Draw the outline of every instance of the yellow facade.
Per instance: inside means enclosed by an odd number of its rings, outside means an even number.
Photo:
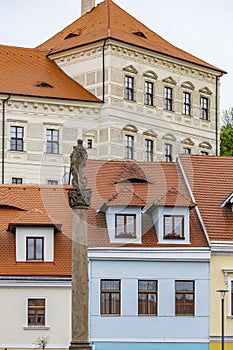
[[[221,310],[221,301],[220,296],[217,290],[222,289],[229,290],[225,297],[224,308],[224,320],[225,350],[233,350],[233,318],[231,318],[230,303],[231,294],[230,287],[230,279],[233,279],[233,256],[218,256],[213,254],[211,257],[210,266],[210,350],[221,350],[222,315]]]

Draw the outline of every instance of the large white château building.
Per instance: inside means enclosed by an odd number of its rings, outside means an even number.
[[[60,32],[36,48],[30,49],[5,46],[0,46],[0,111],[1,127],[0,131],[1,183],[23,183],[60,184],[67,181],[69,170],[69,155],[78,137],[83,138],[91,159],[151,161],[173,161],[179,153],[206,154],[218,154],[219,144],[219,99],[220,77],[226,72],[174,46],[159,36],[122,9],[113,0],[105,0],[96,6],[94,0],[82,0],[82,16]]]

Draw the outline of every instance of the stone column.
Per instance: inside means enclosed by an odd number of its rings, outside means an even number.
[[[68,194],[70,207],[72,208],[73,212],[72,235],[72,338],[69,349],[72,350],[91,350],[92,348],[89,343],[88,336],[88,265],[87,229],[87,210],[89,206],[91,194],[91,190],[85,189],[86,183],[83,171],[86,159],[86,150],[82,147],[82,143],[79,139],[78,146],[75,146],[71,155],[71,170],[73,177],[72,183],[74,189],[70,189]]]

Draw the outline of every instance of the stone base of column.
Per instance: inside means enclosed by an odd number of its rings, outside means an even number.
[[[92,345],[91,347],[90,343],[86,342],[88,343],[71,342],[69,348],[69,350],[92,350]]]

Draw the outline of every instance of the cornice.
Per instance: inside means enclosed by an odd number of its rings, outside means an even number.
[[[29,98],[25,97],[25,99],[21,98],[20,99],[12,98],[8,101],[6,105],[8,111],[13,111],[18,110],[16,111],[23,112],[28,111],[28,113],[34,113],[41,114],[39,113],[51,114],[55,113],[64,115],[65,114],[69,114],[73,115],[80,114],[97,114],[100,112],[101,106],[93,105],[93,101],[88,104],[88,102],[79,102],[77,101],[72,103],[64,102],[59,101],[55,102],[39,100],[36,101]],[[0,109],[1,107],[1,101],[0,103]]]
[[[165,69],[177,74],[182,74],[186,76],[189,76],[202,81],[204,80],[215,85],[216,81],[216,77],[220,74],[214,74],[210,68],[205,68],[193,63],[184,61],[145,49],[121,42],[112,39],[108,39],[107,43],[103,51],[110,53],[112,52],[116,55],[122,58],[127,58],[131,60],[149,65],[154,69],[156,68]],[[79,47],[69,52],[53,56],[53,60],[62,65],[68,65],[91,59],[95,56],[95,58],[102,56],[103,42],[99,42],[87,46]]]
[[[90,260],[122,260],[129,261],[127,260],[148,261],[196,261],[209,262],[210,258],[210,248],[180,248],[176,247],[172,248],[121,248],[103,248],[88,248],[88,255]]]

